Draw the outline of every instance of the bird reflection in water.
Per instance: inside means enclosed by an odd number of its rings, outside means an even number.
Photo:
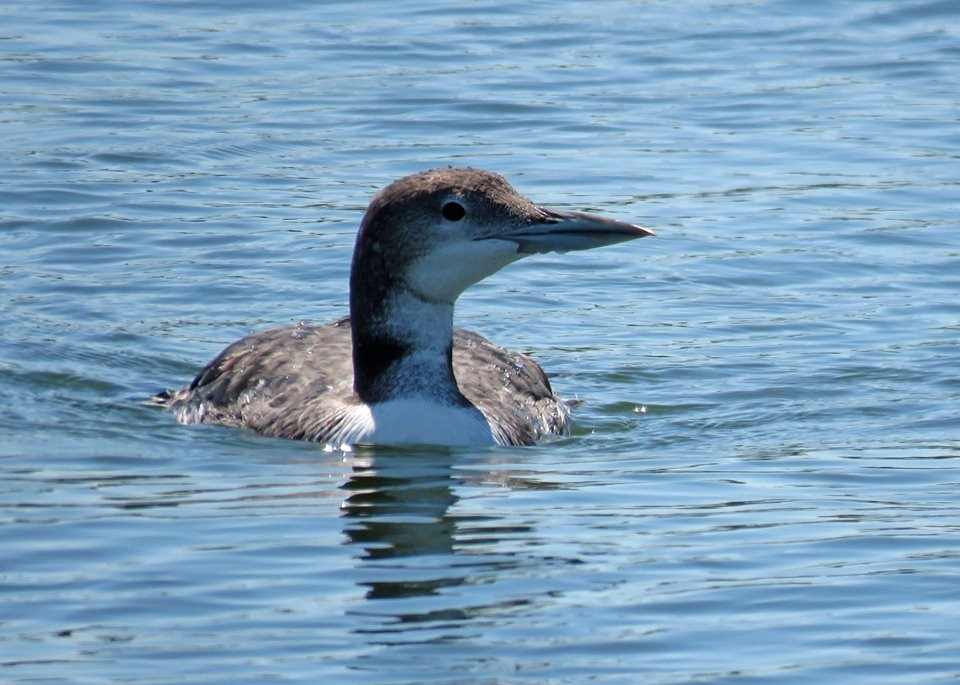
[[[347,544],[358,549],[353,573],[367,600],[351,612],[368,617],[364,627],[355,632],[378,636],[376,642],[405,643],[453,639],[465,625],[509,615],[542,601],[551,601],[555,591],[548,577],[557,569],[584,563],[578,557],[547,557],[537,552],[543,546],[536,530],[525,521],[503,516],[503,512],[478,513],[475,500],[463,506],[457,493],[496,485],[512,490],[563,490],[564,484],[549,482],[533,472],[495,469],[482,455],[478,463],[463,454],[439,448],[425,450],[412,448],[354,452],[353,473],[340,488],[348,493],[341,506]],[[520,569],[536,569],[541,578],[531,581],[528,572]],[[516,584],[518,570],[523,580]]]
[[[434,594],[439,588],[462,584],[465,580],[462,569],[458,570],[446,559],[438,558],[436,564],[413,562],[412,557],[447,556],[453,554],[457,521],[449,510],[458,500],[453,488],[461,483],[454,475],[451,460],[438,450],[419,458],[415,454],[390,455],[374,460],[357,460],[352,477],[341,488],[349,492],[342,505],[343,516],[348,520],[344,530],[350,542],[364,549],[362,558],[388,578],[361,580],[368,587],[367,599],[399,598]]]

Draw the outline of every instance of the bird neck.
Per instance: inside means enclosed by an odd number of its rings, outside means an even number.
[[[358,283],[351,283],[351,317],[354,388],[360,400],[368,404],[408,398],[421,398],[454,405],[469,405],[456,384],[452,363],[453,304],[427,301],[398,282],[372,299],[369,291],[357,290]]]

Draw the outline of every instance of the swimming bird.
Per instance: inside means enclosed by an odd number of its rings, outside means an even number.
[[[584,250],[651,235],[651,231],[629,223],[578,212],[558,211],[540,207],[514,190],[502,176],[478,169],[446,167],[406,176],[385,187],[372,199],[358,231],[350,273],[349,316],[327,325],[300,324],[256,332],[228,346],[185,387],[157,395],[153,402],[170,408],[181,423],[215,423],[249,428],[264,435],[321,442],[337,447],[356,444],[532,445],[545,436],[569,433],[569,407],[554,394],[546,374],[530,357],[498,347],[478,334],[453,326],[454,302],[466,288],[515,261],[535,253]]]

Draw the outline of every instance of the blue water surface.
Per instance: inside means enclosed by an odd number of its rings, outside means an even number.
[[[440,683],[477,685],[616,683],[938,683],[960,679],[960,232],[960,4],[949,0],[696,2],[286,2],[9,0],[0,7],[0,655],[0,681],[12,683]],[[458,303],[457,322],[540,360],[561,394],[581,400],[573,436],[532,448],[332,451],[216,426],[181,426],[142,400],[186,381],[225,345],[255,329],[346,314],[348,268],[357,223],[373,192],[400,175],[449,163],[497,170],[541,205],[601,213],[650,226],[658,236],[598,251],[526,259],[469,290]]]

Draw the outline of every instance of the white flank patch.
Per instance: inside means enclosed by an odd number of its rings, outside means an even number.
[[[489,424],[477,410],[451,406],[423,399],[399,399],[356,408],[342,434],[333,437],[335,442],[358,444],[396,445],[484,446],[496,444]]]

